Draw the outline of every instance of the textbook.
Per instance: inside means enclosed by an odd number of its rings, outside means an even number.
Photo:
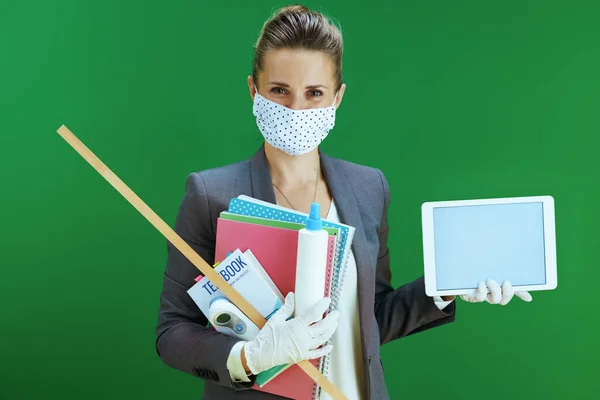
[[[258,262],[250,249],[242,253],[239,249],[235,249],[223,260],[214,269],[251,304],[255,307],[260,314],[267,319],[271,314],[279,309],[284,302],[284,298],[269,276]],[[187,292],[208,319],[209,307],[212,300],[217,297],[225,297],[223,293],[204,276],[199,276],[196,282]]]

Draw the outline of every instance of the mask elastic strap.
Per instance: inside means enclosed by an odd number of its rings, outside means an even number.
[[[332,107],[334,107],[335,103],[336,103],[337,97],[339,93],[339,90],[338,90],[335,95],[334,98],[333,102],[331,106]]]

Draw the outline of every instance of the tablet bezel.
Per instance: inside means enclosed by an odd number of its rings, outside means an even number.
[[[425,289],[428,296],[439,296],[471,294],[476,288],[437,290],[436,281],[435,252],[433,212],[436,207],[451,207],[498,204],[505,204],[543,202],[544,241],[546,266],[546,284],[540,285],[513,285],[514,291],[529,291],[552,290],[557,287],[556,249],[555,226],[554,199],[551,195],[536,196],[484,199],[426,202],[422,204],[422,226],[424,269]],[[502,281],[497,283],[501,285]]]

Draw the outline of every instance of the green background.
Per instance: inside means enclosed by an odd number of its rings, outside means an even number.
[[[172,227],[188,173],[249,158],[261,144],[246,83],[251,68],[252,46],[264,21],[276,7],[288,4],[277,1],[43,1],[1,0],[0,5],[0,115],[2,251],[0,357],[0,398],[5,399],[198,399],[203,381],[163,365],[154,350],[158,300],[166,258],[166,240],[55,132],[63,123]],[[597,341],[598,228],[600,100],[600,3],[593,1],[306,1],[306,5],[333,16],[342,26],[345,42],[344,75],[347,89],[335,127],[321,148],[330,155],[382,169],[391,184],[390,239],[394,285],[398,286],[422,275],[420,204],[425,201],[550,194],[555,197],[559,279],[556,291],[535,292],[529,305],[516,298],[506,307],[458,302],[457,322],[382,346],[387,384],[392,398],[453,399],[532,399],[597,398],[600,382],[596,376],[599,351]]]

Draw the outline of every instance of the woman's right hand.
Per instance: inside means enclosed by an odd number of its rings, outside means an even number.
[[[338,325],[339,312],[337,310],[330,312],[325,318],[321,318],[327,310],[331,301],[330,298],[324,298],[316,304],[304,314],[288,320],[294,314],[295,302],[294,293],[289,293],[280,309],[271,317],[253,340],[245,344],[242,350],[242,364],[254,375],[276,366],[297,363],[304,360],[319,358],[329,353],[332,349],[331,345],[319,348],[331,338]]]

